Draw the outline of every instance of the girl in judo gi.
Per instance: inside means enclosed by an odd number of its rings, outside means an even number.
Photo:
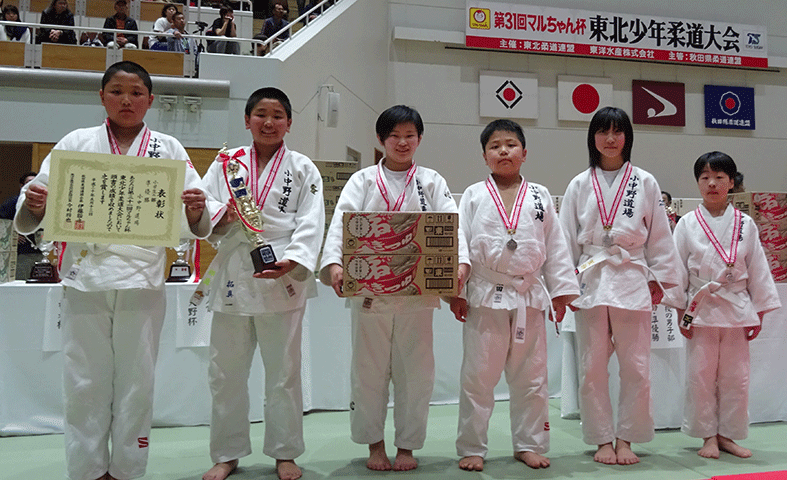
[[[584,442],[599,446],[593,460],[601,463],[627,465],[639,462],[630,445],[651,441],[654,435],[649,376],[652,305],[660,302],[665,288],[675,285],[674,277],[679,268],[678,259],[657,181],[650,173],[630,163],[634,131],[628,116],[621,108],[604,107],[594,115],[589,125],[587,141],[591,166],[572,179],[566,190],[560,213],[560,220],[567,238],[580,286],[581,296],[571,303],[576,310],[576,327],[580,364],[580,409]],[[607,369],[612,352],[617,354],[620,367],[620,391],[617,426],[613,421]]]
[[[510,418],[514,458],[533,468],[545,468],[551,464],[544,454],[549,448],[547,365],[545,311],[549,311],[553,321],[560,322],[570,301],[580,296],[567,244],[548,190],[543,186],[526,180],[519,174],[526,157],[524,132],[518,124],[509,120],[494,120],[480,134],[483,157],[492,174],[485,180],[468,187],[460,200],[459,229],[460,242],[468,245],[472,270],[467,282],[466,295],[452,299],[451,308],[457,319],[464,323],[458,434],[456,445],[460,469],[481,472],[487,452],[487,429],[494,405],[494,389],[504,371],[510,394]]]
[[[123,480],[141,477],[145,474],[149,448],[153,398],[154,373],[160,335],[165,315],[164,269],[166,257],[163,247],[68,242],[61,254],[61,274],[64,296],[61,306],[63,337],[66,457],[68,477],[73,480],[116,479]],[[152,83],[147,71],[136,63],[125,61],[111,65],[103,76],[99,96],[107,114],[107,120],[99,126],[72,131],[57,143],[53,149],[96,153],[177,159],[187,162],[185,184],[181,197],[185,206],[183,214],[190,228],[181,234],[185,237],[206,238],[210,231],[210,217],[205,211],[206,197],[200,188],[200,179],[182,145],[172,136],[150,130],[143,120],[153,102]],[[46,212],[50,163],[49,154],[44,160],[39,175],[21,191],[14,227],[21,233],[32,233],[38,229]]]
[[[424,447],[428,410],[434,383],[434,366],[432,324],[432,310],[440,305],[437,296],[348,297],[351,312],[353,352],[351,370],[351,437],[354,442],[369,445],[368,468],[374,470],[413,470],[418,464],[411,451]],[[325,242],[319,279],[342,296],[342,218],[344,212],[383,211],[422,211],[457,212],[457,207],[445,181],[437,171],[417,165],[413,158],[423,135],[423,122],[418,112],[410,107],[399,105],[388,109],[379,116],[376,125],[377,136],[386,153],[378,165],[368,167],[353,174],[342,191]],[[396,457],[392,465],[385,452],[384,429],[391,381],[394,389],[394,414]],[[460,250],[459,263],[469,263],[467,253]]]
[[[324,230],[324,205],[321,174],[309,158],[287,147],[284,138],[292,123],[291,104],[286,94],[277,88],[267,87],[253,92],[247,101],[244,120],[253,140],[252,145],[232,149],[218,157],[210,166],[203,181],[215,225],[210,241],[219,241],[218,252],[208,272],[215,271],[207,297],[213,314],[209,376],[212,398],[210,453],[215,465],[203,475],[203,480],[222,480],[234,471],[239,458],[251,454],[248,381],[253,356],[258,345],[265,369],[265,435],[263,452],[276,460],[277,475],[283,480],[295,480],[303,474],[293,459],[304,453],[303,426],[303,402],[301,378],[301,344],[302,322],[307,300],[316,296],[316,281],[313,274]],[[250,253],[253,247],[240,224],[248,220],[237,216],[225,172],[231,157],[240,164],[238,175],[243,178],[247,193],[253,196],[262,220],[263,236],[278,260],[273,267],[256,272]]]
[[[722,152],[709,152],[699,157],[694,166],[694,173],[703,201],[697,209],[683,216],[676,228],[674,238],[681,261],[681,281],[678,287],[667,292],[669,300],[673,304],[673,292],[677,291],[675,302],[681,322],[680,331],[687,339],[687,380],[682,431],[695,438],[702,438],[704,443],[698,454],[706,458],[719,458],[721,450],[743,458],[751,457],[752,452],[734,442],[747,437],[749,420],[748,413],[749,373],[750,369],[749,342],[759,335],[764,314],[780,307],[780,302],[760,240],[758,230],[752,218],[728,204],[727,195],[732,188],[737,171],[736,165],[732,158]]]

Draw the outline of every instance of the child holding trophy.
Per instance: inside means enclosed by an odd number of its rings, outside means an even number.
[[[68,479],[137,479],[146,473],[152,414],[154,374],[160,334],[165,316],[164,247],[67,242],[60,254],[61,277],[64,290],[62,305],[66,456]],[[191,228],[184,235],[203,238],[210,233],[210,220],[205,210],[206,196],[199,188],[200,179],[182,145],[174,137],[148,129],[143,119],[153,103],[152,84],[148,71],[136,63],[125,61],[113,64],[104,73],[99,94],[108,118],[101,125],[72,131],[53,147],[58,150],[172,159],[187,162],[184,190],[180,196],[185,206],[182,213]],[[14,228],[25,234],[37,231],[45,215],[51,162],[49,154],[43,161],[40,173],[21,190]]]
[[[218,252],[195,296],[195,302],[206,296],[213,314],[209,379],[213,401],[211,427],[210,454],[215,465],[203,475],[203,480],[223,480],[237,468],[239,458],[250,454],[248,378],[255,348],[259,344],[265,371],[265,438],[263,452],[276,460],[277,475],[284,480],[295,480],[303,474],[293,460],[303,453],[301,370],[301,325],[307,299],[316,296],[316,283],[313,275],[324,228],[324,205],[321,174],[308,157],[287,148],[283,139],[292,124],[290,100],[278,88],[266,87],[253,92],[246,103],[245,124],[253,139],[252,145],[220,152],[203,179],[204,188],[208,195],[214,226],[211,242],[219,241]]]

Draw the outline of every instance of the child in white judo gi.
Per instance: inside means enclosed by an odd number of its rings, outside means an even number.
[[[203,480],[222,480],[235,470],[239,458],[251,454],[248,379],[254,353],[258,344],[265,371],[264,441],[263,452],[276,460],[277,475],[283,480],[295,480],[303,474],[293,459],[304,453],[301,372],[301,328],[307,299],[316,296],[315,267],[324,230],[324,205],[321,174],[309,158],[286,147],[284,138],[292,123],[291,104],[286,94],[277,88],[265,87],[251,93],[245,108],[245,124],[253,139],[252,145],[231,149],[211,164],[203,180],[215,226],[210,241],[219,241],[217,255],[208,271],[213,271],[207,296],[213,315],[211,334],[209,378],[213,402],[212,407],[210,454],[215,465],[203,475]],[[256,272],[250,253],[253,247],[242,229],[249,219],[238,217],[229,185],[233,177],[224,175],[230,158],[240,163],[238,176],[243,178],[248,193],[261,213],[263,236],[278,260],[273,267]]]
[[[463,333],[464,358],[462,363],[457,452],[460,457],[459,467],[464,470],[481,471],[487,454],[487,429],[494,405],[494,389],[504,371],[510,394],[510,417],[514,458],[533,468],[549,467],[549,459],[543,455],[549,448],[547,365],[545,310],[556,323],[562,321],[568,303],[580,295],[569,252],[549,191],[543,186],[525,180],[519,172],[526,159],[525,136],[521,126],[510,120],[494,120],[480,134],[483,157],[492,174],[488,178],[467,188],[461,199],[459,209],[459,240],[469,246],[472,271],[467,281],[466,295],[452,299],[451,308],[458,320],[464,322]]]
[[[679,268],[678,259],[658,184],[652,175],[630,163],[634,131],[628,116],[622,109],[606,107],[599,110],[590,121],[587,139],[591,167],[578,175],[568,184],[560,211],[560,220],[567,238],[580,285],[581,296],[570,304],[577,309],[575,317],[580,364],[580,410],[584,442],[599,446],[593,460],[601,463],[627,465],[639,462],[630,445],[651,441],[654,435],[649,376],[652,305],[660,303],[664,289],[675,285],[675,275]],[[620,394],[618,402],[618,422],[614,425],[608,382],[608,363],[613,351],[617,354],[620,370]]]
[[[677,288],[668,290],[668,298],[672,304],[672,292],[678,291],[675,305],[681,318],[680,331],[687,339],[687,380],[682,431],[690,436],[703,439],[704,443],[698,454],[706,458],[719,458],[720,449],[742,458],[751,457],[751,451],[736,444],[734,440],[746,439],[748,431],[748,404],[750,363],[748,342],[756,338],[760,331],[764,314],[780,307],[780,302],[760,240],[758,230],[752,218],[727,203],[727,194],[732,188],[737,169],[732,157],[720,152],[709,152],[699,157],[694,166],[694,173],[703,201],[697,209],[683,216],[676,226],[674,238],[683,268],[681,282]]]
[[[423,447],[426,434],[428,408],[434,384],[434,364],[432,332],[432,311],[440,305],[437,296],[382,297],[354,297],[347,300],[351,309],[353,352],[351,370],[351,437],[354,442],[369,445],[368,468],[374,470],[412,470],[418,466],[412,451]],[[413,158],[422,138],[423,122],[417,111],[410,107],[399,105],[388,109],[379,116],[376,125],[377,138],[385,151],[385,158],[377,164],[354,173],[342,191],[326,238],[319,277],[324,284],[332,286],[338,295],[342,297],[342,217],[344,212],[363,211],[425,211],[456,212],[457,208],[444,179],[434,170],[416,165]],[[386,454],[384,440],[384,428],[391,381],[394,386],[394,414],[396,457],[392,465]],[[469,263],[466,252],[460,251],[459,263]]]
[[[125,480],[143,476],[146,470],[152,413],[154,374],[160,334],[165,315],[164,266],[165,248],[68,242],[61,254],[60,278],[65,289],[61,307],[63,339],[66,456],[68,477],[73,480],[116,479]],[[150,130],[143,120],[153,101],[150,75],[138,64],[125,61],[111,65],[103,76],[99,95],[107,114],[107,120],[100,126],[75,130],[59,141],[53,149],[173,159],[187,162],[185,185],[181,198],[185,206],[184,213],[190,229],[183,236],[203,238],[210,233],[210,219],[205,211],[206,197],[200,188],[200,179],[181,144],[171,136]],[[15,222],[17,231],[30,234],[38,229],[45,214],[50,161],[47,155],[38,174],[21,192]]]

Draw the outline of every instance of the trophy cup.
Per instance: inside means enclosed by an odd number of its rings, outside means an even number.
[[[50,253],[55,247],[55,243],[50,241],[46,242],[43,241],[43,230],[38,230],[35,234],[35,246],[43,253],[43,259],[35,263],[31,269],[29,277],[25,283],[58,283],[59,279],[56,268],[50,261],[48,257]]]
[[[240,220],[245,234],[252,246],[251,255],[256,274],[266,270],[274,270],[282,268],[275,265],[277,260],[272,246],[268,244],[262,236],[263,224],[260,211],[252,195],[247,188],[243,179],[239,174],[240,166],[238,161],[228,156],[226,145],[218,152],[223,161],[224,172],[233,202],[232,202]]]
[[[191,275],[191,268],[185,257],[189,250],[190,244],[189,239],[181,239],[181,243],[174,249],[177,255],[177,258],[170,267],[169,275],[166,281],[169,282],[187,282]]]

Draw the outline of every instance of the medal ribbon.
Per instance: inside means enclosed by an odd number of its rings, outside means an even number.
[[[389,191],[387,187],[383,172],[382,171],[384,159],[378,163],[376,180],[377,186],[387,205],[387,211],[399,211],[403,205],[407,190],[416,172],[416,165],[414,160],[406,175],[406,181],[403,190],[395,202],[393,208],[391,208],[391,204],[389,200]]]
[[[111,151],[112,154],[121,155],[120,148],[116,138],[113,133],[110,127],[109,118],[105,121],[108,134]],[[147,148],[151,135],[150,130],[145,126],[143,133],[143,137],[140,143],[136,156],[144,156],[145,151]]]
[[[623,197],[624,192],[632,171],[631,162],[626,162],[627,164],[623,179],[618,189],[610,211],[607,211],[600,185],[596,173],[595,168],[591,171],[591,175],[594,192],[596,197],[601,220],[605,230],[609,230],[611,228]]]
[[[729,255],[725,252],[720,242],[704,218],[699,207],[695,211],[699,223],[706,235],[728,267],[733,267],[737,258],[737,254],[739,241],[739,237],[742,224],[742,214],[738,209],[734,209],[734,222],[730,250]]]
[[[507,218],[504,205],[501,197],[495,183],[489,176],[485,183],[490,194],[507,231],[512,235],[516,230],[521,213],[522,206],[525,198],[528,186],[528,182],[523,179],[520,185],[510,217]]]
[[[250,149],[251,158],[250,162],[251,166],[249,187],[256,200],[257,206],[261,208],[264,204],[267,197],[272,187],[275,178],[281,165],[286,149],[283,142],[281,147],[277,150],[272,159],[271,168],[261,191],[259,188],[259,175],[256,149],[253,145]]]

